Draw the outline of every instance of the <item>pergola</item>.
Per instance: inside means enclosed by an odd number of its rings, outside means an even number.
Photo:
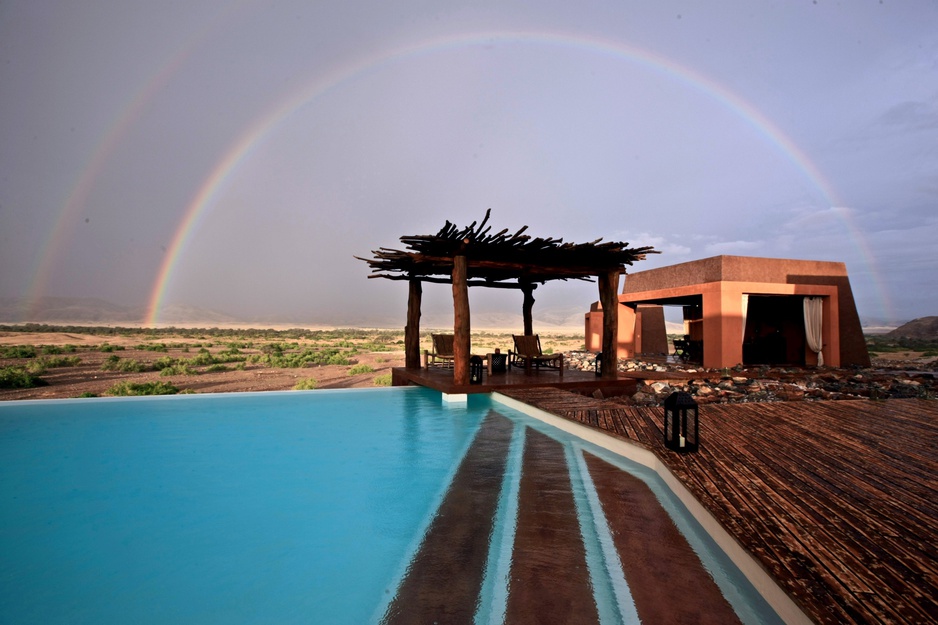
[[[604,377],[615,377],[617,369],[617,318],[619,277],[629,265],[657,251],[650,247],[629,248],[628,243],[595,241],[581,244],[564,243],[562,239],[534,238],[525,234],[526,225],[512,235],[505,229],[490,235],[491,226],[486,227],[492,210],[488,210],[481,223],[474,222],[466,228],[459,228],[448,221],[436,235],[403,236],[400,240],[407,246],[407,251],[384,248],[374,251],[372,259],[358,258],[369,264],[373,273],[367,277],[409,281],[409,292],[405,341],[405,367],[420,368],[419,326],[423,282],[452,284],[454,307],[454,383],[467,385],[469,376],[470,332],[469,287],[479,286],[522,290],[523,295],[523,322],[525,335],[533,334],[532,310],[534,288],[551,280],[597,280],[603,311],[602,371]]]

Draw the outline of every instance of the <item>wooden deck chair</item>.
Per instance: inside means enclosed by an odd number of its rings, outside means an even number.
[[[425,365],[428,369],[431,365],[437,365],[447,367],[452,367],[454,360],[454,335],[450,334],[431,334],[433,346],[432,351],[425,350]]]
[[[538,370],[542,367],[554,369],[558,369],[561,376],[563,375],[563,353],[545,355],[542,351],[538,335],[513,335],[515,351],[509,351],[509,367],[521,365],[528,371],[532,366]]]

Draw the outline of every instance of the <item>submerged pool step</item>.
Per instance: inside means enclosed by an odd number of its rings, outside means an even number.
[[[536,430],[528,429],[523,459],[523,467],[519,492],[517,525],[506,612],[505,623],[531,623],[533,618],[540,616],[543,622],[568,623],[597,623],[599,616],[590,583],[590,576],[563,444]]]
[[[739,623],[739,619],[698,557],[649,487],[640,479],[584,451],[583,456],[608,523],[637,611],[643,623],[687,623],[721,625]]]
[[[740,621],[705,568],[649,487],[641,480],[575,445],[561,443],[544,433],[492,412],[485,418],[457,471],[381,622],[386,623],[590,623],[683,622],[732,624]],[[685,589],[686,600],[673,595],[675,587]]]
[[[512,421],[493,412],[486,417],[455,475],[449,488],[382,621],[389,624],[438,623],[471,623],[477,607],[484,571],[489,553],[489,541],[496,512],[513,428]]]

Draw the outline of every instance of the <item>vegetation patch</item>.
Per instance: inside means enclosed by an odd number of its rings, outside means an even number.
[[[31,345],[13,345],[0,347],[0,357],[5,358],[16,358],[27,359],[37,357],[37,352],[36,347]]]
[[[160,369],[160,375],[165,377],[183,375],[198,375],[199,371],[195,370],[186,363],[180,362]]]
[[[146,344],[141,344],[136,346],[136,349],[142,351],[168,352],[168,346],[164,343],[150,343]]]
[[[24,367],[20,366],[7,366],[0,369],[0,388],[5,389],[31,388],[48,384],[36,374],[29,371]]]
[[[107,394],[117,396],[167,395],[179,393],[179,389],[171,383],[162,381],[144,382],[140,383],[128,382],[121,382],[108,389]]]
[[[349,369],[349,375],[357,375],[362,374],[371,373],[375,370],[369,365],[364,364],[360,364],[354,366]]]
[[[374,386],[391,386],[392,380],[392,373],[385,374],[379,375],[374,378]]]
[[[871,356],[880,353],[921,352],[925,355],[929,355],[938,353],[938,341],[926,339],[903,337],[892,337],[885,335],[866,335],[866,344]]]
[[[45,355],[57,355],[67,353],[75,353],[77,350],[77,346],[70,344],[63,345],[65,346],[49,345],[43,346],[41,351]]]
[[[314,390],[318,388],[318,381],[314,378],[308,378],[299,380],[294,386],[293,389],[296,390]]]
[[[134,359],[123,359],[116,355],[110,355],[102,365],[102,370],[106,371],[125,372],[143,372],[147,367],[142,363]]]
[[[81,362],[81,358],[77,356],[55,356],[53,357],[43,357],[38,362],[42,363],[43,366],[47,368],[70,367],[78,366]]]

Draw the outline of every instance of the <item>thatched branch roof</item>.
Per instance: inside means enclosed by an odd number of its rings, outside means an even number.
[[[462,255],[467,258],[469,284],[494,287],[517,288],[524,284],[535,284],[558,279],[573,279],[586,280],[609,271],[624,271],[626,266],[658,252],[649,246],[633,248],[622,242],[604,242],[600,239],[582,244],[564,243],[562,239],[532,237],[526,234],[527,225],[511,235],[506,228],[493,234],[487,224],[492,210],[488,210],[481,223],[474,222],[465,228],[459,228],[448,221],[436,235],[401,236],[401,241],[406,245],[407,251],[384,248],[374,251],[372,259],[358,258],[369,264],[373,272],[369,277],[402,280],[418,279],[423,281],[450,283],[454,257]]]

